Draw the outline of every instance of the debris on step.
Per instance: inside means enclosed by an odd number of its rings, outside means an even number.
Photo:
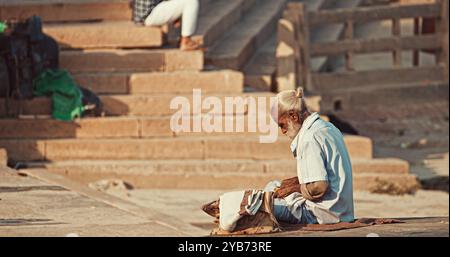
[[[134,187],[129,183],[119,179],[104,179],[89,184],[88,186],[93,189],[102,192],[118,193],[122,193],[125,192],[129,197],[129,195],[128,191],[134,189]]]
[[[389,181],[388,179],[384,179],[376,178],[374,183],[368,188],[368,191],[372,193],[384,194],[393,195],[397,195],[414,194],[419,188],[420,190],[420,184],[418,183],[413,184],[409,183],[402,183]]]
[[[421,138],[421,139],[411,142],[405,142],[401,143],[400,147],[403,149],[414,149],[421,148],[427,146],[428,142],[427,138]]]

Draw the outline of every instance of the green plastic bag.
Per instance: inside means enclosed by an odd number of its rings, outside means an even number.
[[[82,92],[70,74],[65,70],[46,70],[39,75],[33,82],[34,90],[34,94],[37,96],[51,96],[52,102],[52,116],[56,119],[66,121],[71,121],[77,117],[80,117],[84,110],[82,102]]]
[[[0,22],[0,34],[1,34],[6,30],[7,26],[4,22]]]

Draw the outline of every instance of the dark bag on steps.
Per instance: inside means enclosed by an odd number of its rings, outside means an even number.
[[[80,87],[82,94],[82,103],[84,107],[83,117],[89,116],[91,117],[95,117],[104,116],[105,114],[104,115],[103,105],[99,97],[96,95],[91,91],[85,88],[81,87]]]
[[[0,97],[12,97],[16,99],[29,99],[33,97],[33,80],[46,69],[58,69],[59,49],[56,41],[42,32],[42,25],[40,17],[33,16],[24,21],[18,21],[12,20],[7,22],[9,32],[0,34],[0,64],[1,74],[8,73],[8,83],[1,83],[0,92]],[[2,68],[2,62],[6,63],[7,71]]]

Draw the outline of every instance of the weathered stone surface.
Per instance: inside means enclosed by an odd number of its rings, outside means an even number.
[[[35,97],[34,99],[28,100],[19,101],[11,99],[9,99],[8,108],[6,108],[5,98],[0,98],[0,116],[5,117],[8,113],[13,116],[22,115],[47,115],[51,114],[51,102],[50,98],[42,97]]]
[[[115,73],[100,72],[92,73],[82,73],[74,75],[75,80],[82,86],[90,89],[97,94],[148,94],[171,93],[182,93],[191,94],[194,88],[202,89],[202,93],[242,93],[243,87],[243,77],[240,72],[232,71],[207,71],[203,72],[195,71],[184,71],[180,72],[143,72],[135,73],[131,72]]]
[[[86,72],[108,72],[127,71],[131,72],[144,71],[164,71],[165,55],[164,50],[86,50],[84,51],[62,51],[60,54],[60,66],[68,70],[73,73]]]
[[[143,72],[166,71],[197,71],[203,69],[203,53],[200,51],[181,51],[177,49],[159,49],[155,50],[104,50],[62,51],[60,55],[60,66],[68,70],[73,73],[90,72]]]
[[[222,35],[228,31],[229,27],[237,22],[242,17],[243,11],[243,6],[245,2],[252,2],[248,0],[228,1],[219,1],[215,0],[208,4],[208,9],[201,15],[199,20],[197,29],[194,35],[193,34],[193,39],[201,44],[205,47],[208,47],[218,40]]]
[[[404,160],[396,158],[375,158],[373,159],[367,159],[369,160],[362,159],[358,159],[352,160],[353,168],[353,173],[366,173],[389,174],[408,174],[409,170],[409,163]]]
[[[345,138],[345,142],[349,153],[352,158],[362,158],[371,159],[373,156],[373,148],[372,141],[370,138],[359,136],[347,135]]]
[[[132,159],[136,160],[143,159],[199,159],[203,158],[202,140],[193,141],[176,139],[138,139],[134,140],[130,139],[118,140],[68,140],[50,140],[46,141],[46,158],[49,160],[76,160],[89,159],[93,160],[98,159]]]
[[[203,69],[203,65],[204,59],[202,51],[167,51],[165,54],[165,66],[164,70],[169,72],[182,70],[187,71],[195,71]]]
[[[166,118],[147,118],[145,119],[141,119],[140,122],[140,126],[141,136],[145,138],[148,137],[159,137],[163,136],[166,137],[170,137],[174,136],[174,132],[171,130],[170,125],[170,121]]]
[[[409,193],[413,193],[420,188],[420,184],[416,176],[411,174],[389,174],[389,175],[382,173],[365,173],[360,175],[354,179],[354,188],[357,190],[365,190],[374,193],[384,193],[396,195],[400,195]]]
[[[288,159],[293,156],[290,151],[288,142],[280,142],[265,144],[259,143],[257,139],[255,140],[220,138],[213,138],[205,140],[205,155],[207,159],[231,159],[235,158],[242,159]]]
[[[382,174],[388,175],[397,174],[397,175],[408,174],[409,170],[409,166],[408,162],[400,159],[392,158],[377,158],[373,159],[352,159],[352,170],[353,174],[360,174],[365,173],[380,174],[382,177]],[[295,176],[297,169],[296,162],[295,160],[289,161],[282,160],[284,161],[266,161],[266,167],[267,173],[273,174],[281,171],[285,172],[289,172]]]
[[[47,0],[36,2],[38,1],[11,1],[7,0],[0,3],[0,19],[16,18],[20,17],[21,18],[29,17],[33,15],[38,15],[45,21],[74,21],[99,20],[130,20],[132,16],[128,1],[124,0],[91,0],[93,1],[77,0],[70,1],[65,0],[64,2],[58,1]]]
[[[17,139],[8,140],[0,139],[0,148],[4,148],[8,154],[8,158],[15,161],[27,160],[29,161],[34,160],[38,160],[42,161],[45,157],[45,144],[43,141],[35,140],[21,140]]]
[[[285,3],[284,1],[269,1],[265,2],[262,2],[258,7],[253,9],[247,14],[245,19],[235,25],[244,28],[240,30],[234,30],[228,35],[226,39],[215,45],[208,53],[206,57],[206,63],[223,68],[238,69],[242,68],[245,63],[249,60],[256,50],[273,32],[275,30],[277,18],[280,16]]]
[[[128,94],[129,74],[125,73],[83,73],[81,74],[75,74],[74,78],[80,86],[87,88],[91,90],[97,94]]]
[[[213,71],[195,72],[180,72],[160,73],[156,72],[152,73],[140,73],[132,74],[130,80],[130,94],[151,93],[192,93],[193,88],[201,89],[203,93],[241,93],[243,89],[243,77],[240,72],[230,71]]]
[[[252,88],[259,90],[266,91],[270,91],[273,83],[273,80],[272,75],[266,74],[262,74],[256,75],[250,74],[252,75],[245,75],[245,85],[249,86]]]
[[[71,122],[60,121],[52,119],[0,119],[0,138],[7,139],[34,139],[57,138],[135,138],[139,137],[139,122],[137,119],[129,118],[85,118]]]
[[[268,117],[270,109],[270,97],[276,96],[272,93],[220,93],[215,94],[202,92],[201,97],[201,101],[192,101],[193,97],[193,93],[174,94],[176,95],[165,93],[159,94],[137,94],[129,95],[119,94],[115,95],[113,94],[101,95],[100,97],[104,105],[104,109],[107,115],[117,116],[118,115],[155,116],[164,116],[171,115],[180,110],[179,106],[173,109],[170,108],[171,101],[176,97],[185,97],[188,101],[190,105],[190,113],[194,114],[194,108],[200,108],[203,103],[205,106],[201,111],[205,114],[217,114],[221,113],[217,109],[207,108],[203,101],[208,97],[212,97],[220,102],[221,107],[223,114],[246,114],[253,110],[259,110],[258,102],[260,97],[265,106],[261,106],[261,110],[265,112]],[[26,100],[22,102],[22,114],[27,115],[51,115],[51,99],[44,97],[36,97],[31,100]],[[320,106],[320,97],[305,98],[307,104],[312,111],[317,111]],[[100,79],[104,82],[110,81],[123,82],[123,78],[119,75],[110,78],[104,77]],[[0,116],[5,116],[6,112],[3,98],[0,98]],[[17,103],[12,103],[10,110],[18,110]],[[233,104],[233,110],[224,107],[227,102]],[[98,86],[104,88],[108,86],[104,84]],[[87,81],[91,81],[89,77],[84,77]]]
[[[120,48],[143,47],[160,47],[163,43],[161,29],[156,27],[149,27],[137,25],[130,21],[111,21],[107,22],[76,23],[60,24],[54,24],[44,25],[43,30],[45,33],[57,40],[61,48]]]
[[[7,153],[7,152],[4,148],[0,148],[0,167],[3,167],[7,165],[8,158]]]
[[[60,170],[73,179],[84,183],[97,180],[103,177],[113,177],[124,180],[140,188],[203,189],[262,188],[271,180],[280,180],[297,176],[295,169],[286,169],[286,165],[270,166],[272,161],[257,161],[229,159],[230,160],[176,160],[134,161],[94,161],[84,160],[78,164],[74,162],[57,162],[47,165],[48,169],[58,172]],[[418,183],[415,176],[407,174],[397,174],[375,173],[353,173],[353,190],[369,191],[387,185],[383,181],[388,180],[391,184],[401,188],[405,192],[417,189]]]

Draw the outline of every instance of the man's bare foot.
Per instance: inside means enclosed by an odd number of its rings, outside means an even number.
[[[180,49],[184,51],[202,50],[201,46],[196,42],[189,37],[183,37],[181,38]]]

